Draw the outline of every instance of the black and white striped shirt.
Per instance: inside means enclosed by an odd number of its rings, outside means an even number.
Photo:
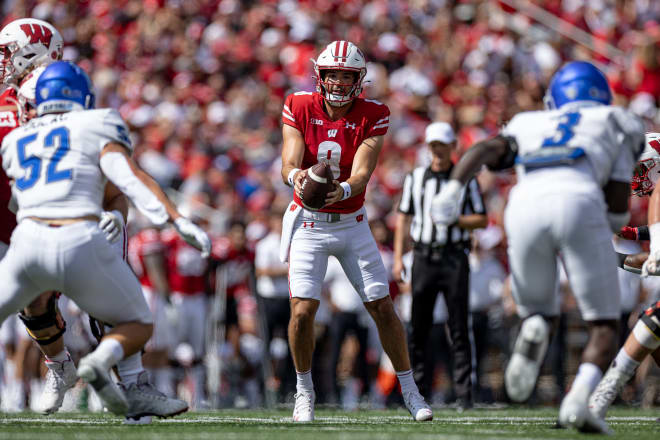
[[[402,196],[399,206],[399,212],[413,216],[410,230],[410,234],[416,245],[443,246],[447,244],[470,246],[470,231],[461,228],[456,225],[451,226],[445,230],[436,227],[431,220],[430,211],[432,199],[448,181],[451,169],[445,172],[434,172],[428,167],[418,167],[406,176],[404,183]],[[485,208],[479,186],[476,179],[471,179],[462,191],[459,201],[461,206],[460,215],[479,214],[485,214]]]

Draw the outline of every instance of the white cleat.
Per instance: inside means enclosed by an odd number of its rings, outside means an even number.
[[[514,351],[505,371],[505,384],[508,396],[515,402],[524,402],[529,398],[533,391],[539,374],[540,368],[546,353],[549,340],[550,326],[541,315],[535,315],[523,321],[523,322],[514,347]]]
[[[425,401],[422,395],[417,391],[411,391],[404,394],[404,402],[408,410],[412,416],[415,421],[430,421],[433,419],[433,415],[432,411],[430,407]]]
[[[147,424],[151,422],[151,416],[156,416],[160,418],[172,417],[182,413],[188,410],[188,405],[185,401],[168,397],[156,389],[148,380],[148,375],[146,370],[139,374],[137,382],[128,386],[120,385],[128,402],[125,424]]]
[[[559,422],[562,426],[574,428],[583,433],[595,433],[599,434],[612,435],[613,431],[609,427],[605,420],[596,416],[590,411],[586,402],[580,402],[567,396],[561,404],[559,414]]]
[[[315,392],[313,391],[310,393],[303,392],[295,394],[295,404],[293,414],[293,422],[312,422],[314,419],[314,414]]]
[[[48,369],[46,376],[44,389],[39,400],[39,412],[46,414],[52,414],[59,410],[61,406],[67,391],[76,385],[78,378],[75,366],[69,355],[67,360],[61,362],[53,361],[46,361],[46,365]]]
[[[112,381],[108,373],[103,367],[96,365],[95,361],[88,355],[80,360],[77,375],[92,386],[102,401],[105,407],[114,414],[121,415],[125,415],[128,410],[128,402],[123,394]]]
[[[631,379],[632,375],[624,372],[613,367],[610,367],[590,397],[588,408],[597,418],[604,419],[608,410],[627,382]]]

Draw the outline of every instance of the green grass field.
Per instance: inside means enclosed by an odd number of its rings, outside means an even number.
[[[173,419],[155,420],[151,425],[133,426],[123,425],[120,419],[105,414],[67,413],[47,417],[28,413],[0,415],[0,439],[22,440],[27,439],[92,439],[96,440],[115,439],[146,439],[163,440],[214,439],[223,440],[238,439],[253,440],[348,439],[352,440],[373,439],[440,439],[447,440],[480,439],[570,439],[581,437],[574,431],[555,428],[557,410],[553,409],[510,409],[474,410],[461,414],[451,410],[436,410],[434,420],[426,423],[413,422],[405,410],[363,411],[351,413],[332,410],[317,410],[315,423],[308,424],[292,424],[290,410],[230,410],[189,413]],[[657,440],[660,436],[660,423],[656,422],[660,412],[634,409],[612,409],[607,420],[616,433],[612,438],[632,440]]]

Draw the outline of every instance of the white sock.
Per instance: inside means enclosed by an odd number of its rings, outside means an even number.
[[[617,355],[611,367],[621,371],[629,376],[634,375],[636,370],[639,366],[640,362],[630,357],[625,350],[622,348]]]
[[[51,356],[45,355],[46,360],[50,362],[63,362],[69,359],[70,359],[70,357],[69,353],[66,348],[54,356]]]
[[[587,401],[589,397],[600,381],[603,375],[601,369],[593,363],[584,363],[579,366],[578,372],[573,383],[569,394],[578,399],[581,400]]]
[[[125,385],[129,385],[137,382],[139,374],[145,371],[142,365],[142,353],[139,351],[121,360],[117,364],[117,369],[121,382]]]
[[[399,382],[401,386],[401,390],[404,395],[409,392],[418,392],[418,388],[415,382],[414,382],[412,369],[400,372],[396,372]]]
[[[102,364],[104,371],[108,370],[119,362],[124,356],[124,350],[120,343],[116,339],[105,337],[100,343],[96,349],[91,354],[92,357]]]
[[[297,378],[297,385],[296,383],[297,392],[300,393],[304,392],[306,393],[310,393],[314,390],[311,373],[311,369],[305,372],[296,372]]]

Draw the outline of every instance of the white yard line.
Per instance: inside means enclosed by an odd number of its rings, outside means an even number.
[[[557,417],[491,416],[444,417],[440,416],[433,421],[437,424],[449,424],[468,425],[485,422],[491,425],[533,424],[546,424],[555,422]],[[265,418],[261,417],[209,416],[201,416],[192,418],[176,418],[159,420],[155,419],[157,424],[228,424],[235,423],[270,424],[274,425],[292,423],[292,419],[288,417],[281,417]],[[78,418],[35,418],[17,416],[3,415],[0,419],[0,424],[18,423],[35,424],[46,424],[99,425],[120,424],[122,419]],[[331,416],[329,417],[317,417],[314,424],[328,425],[352,423],[361,424],[405,423],[416,424],[411,418],[406,416],[368,417],[364,418],[341,416]],[[607,418],[608,422],[614,422],[615,424],[635,422],[639,423],[656,421],[656,417],[648,416],[614,416]]]

